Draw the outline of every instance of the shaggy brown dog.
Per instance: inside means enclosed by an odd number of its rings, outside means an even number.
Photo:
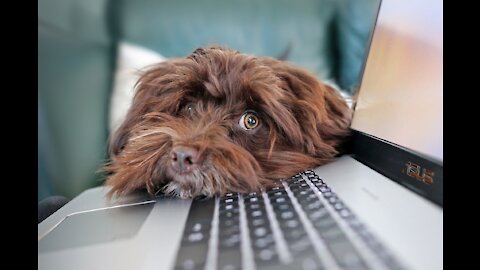
[[[250,192],[277,185],[280,179],[289,177],[303,170],[327,163],[337,155],[338,148],[348,135],[351,111],[337,91],[317,80],[313,74],[286,62],[267,57],[257,57],[220,47],[196,49],[189,57],[164,62],[150,68],[139,79],[134,100],[124,122],[112,137],[110,143],[111,161],[105,168],[109,174],[106,183],[112,187],[110,194],[122,195],[145,188],[152,194],[161,191],[185,198],[201,195],[212,196],[232,192]]]

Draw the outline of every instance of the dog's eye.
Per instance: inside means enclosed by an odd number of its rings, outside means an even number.
[[[241,117],[239,121],[239,125],[244,129],[246,130],[250,130],[256,128],[259,124],[259,119],[257,115],[253,112],[245,112]]]
[[[185,105],[184,109],[187,114],[191,116],[192,114],[193,116],[194,110],[194,105],[193,103],[189,103]]]

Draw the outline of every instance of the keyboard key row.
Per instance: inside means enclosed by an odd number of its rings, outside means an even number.
[[[316,173],[311,170],[304,171],[304,173],[307,177],[332,207],[336,210],[340,217],[344,219],[353,230],[373,252],[389,269],[403,269],[403,268],[386,249],[366,228],[328,186]],[[348,254],[351,249],[340,243],[334,247],[334,253],[343,254]],[[327,239],[334,239],[338,241],[335,237],[340,237],[336,231],[327,231],[322,232]],[[357,259],[352,256],[347,258],[350,261],[354,261]]]
[[[185,226],[184,233],[179,251],[176,258],[175,269],[182,270],[203,269],[205,265],[207,256],[209,237],[210,239],[211,222],[213,215],[215,204],[215,199],[203,199],[201,200],[194,200],[191,205]]]
[[[231,193],[231,196],[226,196],[219,199],[219,216],[218,239],[218,253],[217,268],[221,270],[234,270],[241,269],[242,265],[242,257],[240,245],[241,245],[241,232],[239,210],[238,194]]]
[[[279,258],[270,223],[267,216],[267,211],[261,194],[252,193],[244,197],[244,202],[247,221],[255,263],[260,270],[263,265],[279,264]]]
[[[294,183],[288,183],[289,187],[308,218],[340,267],[344,269],[367,269],[367,267],[353,245],[330,214],[323,203],[305,180],[301,179]]]

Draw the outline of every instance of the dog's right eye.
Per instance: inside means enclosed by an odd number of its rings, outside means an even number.
[[[255,113],[251,111],[246,111],[241,117],[239,121],[239,125],[244,129],[246,130],[250,130],[254,129],[258,126],[260,121],[258,117]]]
[[[194,104],[192,103],[187,103],[184,108],[185,111],[187,115],[188,115],[192,116],[194,112]]]

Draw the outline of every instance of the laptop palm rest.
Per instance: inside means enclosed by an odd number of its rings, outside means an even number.
[[[39,253],[84,246],[127,239],[136,235],[153,208],[154,203],[149,203],[103,209],[85,212],[76,213],[68,216],[49,233],[38,242],[38,249]]]

